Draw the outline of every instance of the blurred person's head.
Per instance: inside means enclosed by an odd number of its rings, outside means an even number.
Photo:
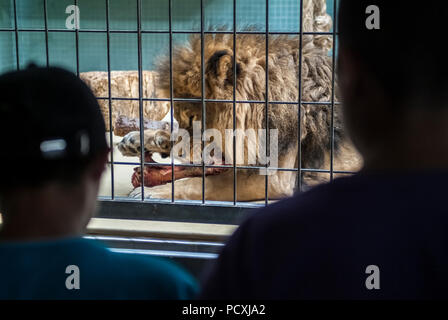
[[[3,217],[3,223],[0,233],[1,237],[7,239],[29,239],[76,236],[82,234],[95,209],[100,180],[105,167],[109,150],[106,140],[104,121],[95,96],[85,84],[70,72],[57,68],[43,68],[31,67],[26,70],[8,73],[0,76],[0,209]]]
[[[448,169],[448,66],[444,41],[444,32],[448,18],[448,13],[442,1],[414,2],[398,0],[367,1],[359,0],[340,0],[338,23],[339,38],[338,65],[339,84],[341,89],[346,127],[355,145],[364,157],[366,169]],[[375,22],[379,22],[379,29],[368,29]],[[371,5],[377,6],[378,11],[366,10]]]

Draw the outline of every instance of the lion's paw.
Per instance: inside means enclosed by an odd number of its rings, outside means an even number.
[[[143,140],[144,147],[144,151],[153,153],[158,152],[164,154],[169,154],[171,145],[170,142],[170,133],[166,131],[162,130],[153,130],[149,129],[145,130]],[[133,131],[124,136],[122,140],[118,145],[119,151],[125,156],[139,156],[141,152],[141,139],[140,132],[137,131]]]
[[[134,131],[129,133],[123,137],[122,141],[118,144],[118,150],[125,156],[139,156],[141,151],[140,133],[138,131]]]

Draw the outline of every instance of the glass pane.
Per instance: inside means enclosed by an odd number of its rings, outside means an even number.
[[[25,68],[30,62],[34,63],[38,65],[46,65],[46,57],[45,36],[45,32],[19,32],[19,50],[20,64],[20,68]]]
[[[13,1],[11,0],[0,0],[0,28],[11,29],[9,28],[14,28],[14,18],[13,13],[14,15],[13,6]]]
[[[169,31],[169,1],[165,0],[151,0],[149,1],[142,1],[142,30],[153,31]]]
[[[0,73],[16,69],[16,60],[15,39],[15,32],[0,32]]]
[[[137,1],[133,0],[115,0],[110,2],[110,26],[111,30],[137,30]]]
[[[76,73],[77,69],[76,64],[76,50],[75,33],[71,32],[49,32],[48,36],[49,38],[49,49],[50,65],[55,66],[62,67]]]
[[[201,23],[200,10],[201,12],[201,4],[200,0],[191,0],[187,1],[183,0],[173,0],[172,3],[173,30],[180,31],[200,31]]]
[[[138,70],[138,49],[137,34],[119,33],[115,33],[110,35],[110,48],[111,66],[111,70]]]
[[[44,4],[43,0],[36,0],[32,1],[28,0],[17,0],[17,21],[19,29],[43,29],[45,24],[44,21]]]
[[[105,33],[84,33],[80,32],[79,35],[79,56],[80,72],[95,71],[107,71],[107,37]]]

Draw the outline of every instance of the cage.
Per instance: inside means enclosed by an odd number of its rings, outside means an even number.
[[[336,20],[337,0],[9,0],[0,0],[0,72],[24,68],[30,62],[50,66],[61,66],[74,72],[90,86],[97,97],[108,129],[107,136],[112,150],[100,193],[98,217],[108,220],[106,226],[95,220],[90,227],[91,236],[101,236],[121,248],[160,249],[188,252],[188,258],[209,258],[219,249],[221,241],[253,210],[341,175],[353,174],[359,167],[361,160],[343,134],[335,71],[337,39]],[[180,153],[174,148],[189,139]],[[176,227],[167,229],[163,222],[173,223]],[[188,162],[180,155],[189,155]]]

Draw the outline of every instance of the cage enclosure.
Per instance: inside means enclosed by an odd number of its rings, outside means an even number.
[[[45,66],[61,66],[75,73],[88,84],[97,97],[108,130],[106,134],[112,150],[101,187],[98,218],[127,219],[209,224],[217,227],[238,224],[250,211],[339,176],[354,173],[360,166],[361,160],[344,134],[335,74],[337,31],[334,26],[337,0],[52,0],[0,0],[0,72],[24,68],[31,62]],[[229,228],[215,233],[223,237],[234,229]],[[204,232],[199,238],[212,240]]]

